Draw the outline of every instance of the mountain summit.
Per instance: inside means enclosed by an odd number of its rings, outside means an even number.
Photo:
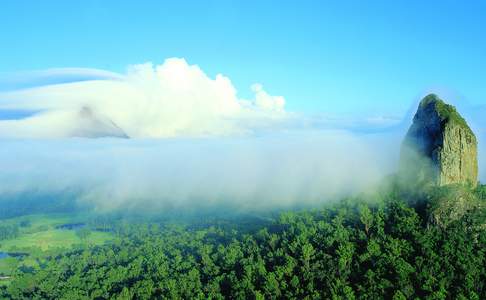
[[[401,173],[406,175],[410,179],[422,181],[430,181],[439,186],[458,183],[476,186],[478,178],[477,145],[476,137],[464,119],[457,111],[454,106],[446,104],[437,95],[431,94],[423,98],[414,117],[413,122],[407,133],[402,146],[400,166]]]

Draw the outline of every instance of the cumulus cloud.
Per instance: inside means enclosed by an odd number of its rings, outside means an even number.
[[[269,111],[284,112],[285,100],[282,96],[274,96],[270,95],[265,91],[263,90],[263,86],[260,84],[254,84],[251,88],[255,95],[255,103],[258,108]]]
[[[93,70],[89,72],[84,69],[83,73],[90,79],[64,83],[50,84],[0,93],[0,110],[25,110],[39,112],[24,119],[0,121],[0,137],[16,137],[55,138],[72,136],[73,132],[86,131],[85,124],[79,117],[81,111],[87,108],[95,114],[120,129],[128,136],[138,138],[190,137],[239,135],[251,132],[257,127],[282,122],[290,115],[284,111],[285,101],[283,97],[269,95],[260,84],[253,85],[254,99],[247,100],[238,98],[236,90],[229,78],[219,74],[214,78],[210,78],[196,65],[189,65],[184,59],[172,58],[157,66],[150,63],[130,66],[124,75]],[[58,70],[47,73],[51,76],[62,73]],[[76,69],[68,69],[67,74],[72,75]]]

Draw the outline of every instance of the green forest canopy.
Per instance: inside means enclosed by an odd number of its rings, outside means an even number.
[[[366,197],[358,197],[327,205],[320,209],[282,212],[271,221],[249,222],[242,218],[187,222],[183,224],[171,221],[129,221],[117,219],[103,219],[103,226],[109,226],[117,238],[100,246],[83,246],[39,259],[37,265],[20,267],[14,272],[12,281],[0,291],[2,297],[14,299],[148,299],[164,298],[177,299],[396,299],[486,299],[486,238],[484,210],[474,210],[451,222],[445,228],[429,224],[427,206],[411,205],[400,193],[388,191],[370,202]],[[486,191],[482,185],[474,193],[484,204]],[[418,197],[430,198],[435,193],[444,194],[438,189]]]

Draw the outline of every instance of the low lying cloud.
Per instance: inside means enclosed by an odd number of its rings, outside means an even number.
[[[343,131],[306,131],[259,137],[138,140],[105,139],[21,140],[4,140],[0,149],[0,182],[0,194],[13,194],[31,189],[42,193],[59,192],[73,187],[82,191],[76,200],[82,203],[89,203],[101,210],[126,207],[158,209],[229,206],[245,209],[263,209],[316,204],[365,189],[393,170],[396,158],[398,150],[392,136],[374,135],[359,136]]]

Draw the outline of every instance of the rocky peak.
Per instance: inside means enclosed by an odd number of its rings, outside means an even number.
[[[470,184],[474,186],[477,184],[478,171],[477,158],[477,142],[476,137],[463,118],[452,105],[447,104],[434,94],[429,94],[420,103],[412,124],[408,131],[402,146],[401,160],[400,165],[401,173],[412,179],[417,179],[421,181],[430,181],[436,185],[459,184]]]

